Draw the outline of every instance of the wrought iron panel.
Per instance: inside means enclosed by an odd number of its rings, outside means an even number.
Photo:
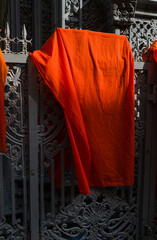
[[[28,112],[28,103],[27,88],[28,90],[27,81],[27,66],[24,64],[12,65],[14,64],[8,64],[8,68],[9,70],[6,82],[5,93],[5,108],[7,128],[7,138],[6,136],[8,154],[2,155],[2,162],[3,168],[0,170],[3,177],[4,186],[3,193],[3,198],[4,210],[2,218],[0,220],[0,239],[27,239],[28,230],[27,226],[28,220],[28,185],[27,187],[28,179]]]
[[[8,239],[29,239],[31,230],[31,235],[32,239],[38,238],[38,223],[40,223],[40,239],[50,239],[59,240],[69,239],[76,240],[87,239],[92,240],[99,239],[136,240],[142,231],[141,187],[143,186],[143,173],[145,153],[146,117],[147,86],[148,76],[146,70],[136,67],[135,76],[135,142],[136,146],[135,159],[135,183],[133,187],[91,188],[91,194],[87,196],[79,194],[73,161],[68,136],[66,130],[63,113],[61,108],[52,95],[47,87],[43,83],[40,75],[35,75],[35,81],[34,90],[37,94],[37,101],[35,104],[38,109],[36,115],[37,120],[35,123],[29,122],[28,112],[33,114],[33,110],[28,103],[27,66],[24,64],[8,64],[9,68],[5,94],[6,104],[7,134],[7,139],[8,155],[0,156],[0,181],[5,182],[4,186],[0,183],[0,222],[0,240]],[[134,56],[136,60],[141,61],[141,52],[144,47],[149,45],[154,39],[156,35],[156,21],[133,19],[134,6],[135,1],[128,2],[126,5],[118,1],[114,7],[114,15],[116,23],[119,28],[119,33],[126,34],[131,43]],[[83,23],[83,28],[102,31],[104,25],[103,20],[96,22],[93,13],[94,0],[66,0],[61,3],[63,3],[62,27],[71,28],[81,28]],[[54,18],[50,14],[50,8],[53,9],[53,1],[42,0],[42,22],[43,28],[42,33],[44,43],[51,31],[48,22]],[[11,54],[10,43],[22,43],[22,49],[21,54],[27,54],[27,36],[24,26],[22,40],[16,39],[10,39],[10,31],[7,27],[5,39],[0,37],[0,41],[3,41],[5,46],[4,53]],[[35,146],[35,142],[29,142],[28,127],[30,130],[32,125],[37,123],[37,131],[36,133],[38,148],[35,153],[36,159],[28,166],[32,158],[28,151],[32,143],[31,150]],[[21,1],[21,20],[23,15],[27,16],[27,9],[29,14],[30,27],[32,23],[30,5],[28,0]],[[37,184],[32,186],[28,190],[28,182],[32,183],[34,174],[39,169],[36,175]],[[40,216],[33,216],[33,223],[31,218],[35,211],[38,212],[38,204]],[[66,158],[72,163],[68,171],[67,166]],[[32,202],[34,194],[38,202]],[[58,172],[59,179],[56,178],[56,169]],[[38,182],[39,184],[39,197],[38,194]],[[130,28],[131,22],[133,22],[133,26]],[[31,221],[31,227],[27,226]]]
[[[65,28],[71,28],[78,29],[82,28],[82,20],[81,22],[82,16],[82,0],[63,0],[62,3],[62,27]]]
[[[145,121],[146,103],[146,97],[147,71],[136,69],[135,78],[135,111],[136,133],[135,138],[136,144],[135,167],[135,184],[133,187],[97,188],[91,188],[91,194],[87,196],[78,193],[77,182],[74,176],[74,171],[73,167],[66,175],[63,168],[61,171],[61,188],[55,188],[54,179],[55,172],[54,163],[54,158],[58,155],[58,159],[64,167],[64,159],[63,153],[69,145],[68,139],[64,123],[64,119],[62,110],[45,85],[43,85],[42,81],[38,82],[38,90],[40,90],[39,101],[39,113],[38,140],[40,152],[40,189],[41,229],[41,237],[44,239],[111,239],[134,239],[138,236],[140,211],[139,206],[140,202],[141,170],[141,166],[144,160]],[[48,177],[48,167],[50,167],[51,177],[50,184]],[[65,131],[61,139],[60,136],[63,129]]]
[[[145,47],[149,47],[152,42],[154,42],[157,37],[157,20],[151,20],[137,19],[133,19],[133,25],[131,26],[130,37],[132,49],[134,56],[135,61],[142,61],[142,51],[143,51]]]
[[[41,26],[42,34],[42,46],[45,43],[52,34],[54,32],[55,26],[55,7],[54,0],[43,0],[41,1],[42,3],[42,7],[41,5],[42,13],[42,20],[41,25],[42,27]]]
[[[136,142],[135,171],[135,184],[133,187],[97,188],[92,188],[90,196],[79,194],[73,166],[65,175],[64,169],[65,163],[64,156],[66,147],[68,147],[68,141],[58,149],[59,144],[58,140],[56,141],[53,112],[56,112],[51,108],[55,108],[57,103],[51,96],[49,99],[44,89],[40,82],[39,91],[39,115],[40,123],[38,128],[40,156],[40,195],[41,199],[40,203],[41,213],[41,238],[44,239],[122,239],[137,239],[139,229],[138,222],[139,224],[140,211],[139,207],[140,195],[141,177],[140,173],[141,169],[141,163],[144,158],[145,118],[146,87],[147,75],[146,71],[136,69],[135,82],[136,93],[135,98],[136,107],[135,111],[136,117],[136,134],[135,138]],[[80,28],[80,20],[83,24],[83,28],[95,30],[102,30],[104,26],[103,19],[99,24],[95,23],[95,17],[91,13],[94,9],[94,1],[87,0],[83,2],[82,16],[79,13],[82,1],[63,1],[63,16],[62,27],[71,28]],[[55,163],[54,159],[57,154],[62,166],[60,174],[61,184],[60,189],[55,188]],[[130,38],[130,15],[128,15],[129,26],[121,28],[121,33],[125,34],[128,33],[128,38]],[[62,121],[57,117],[56,127],[60,132],[63,127]],[[51,177],[50,184],[48,181],[48,167],[50,167]],[[58,116],[61,116],[62,111],[58,105]],[[50,102],[54,103],[49,107]],[[122,21],[122,24],[126,23],[126,21]],[[133,9],[132,5],[128,6]]]

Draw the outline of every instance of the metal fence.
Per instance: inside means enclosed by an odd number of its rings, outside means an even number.
[[[10,33],[9,26],[7,25],[5,37],[0,39],[3,50],[3,54],[9,69],[5,91],[5,107],[7,126],[7,142],[8,154],[0,155],[0,240],[8,239],[29,239],[34,240],[39,239],[52,239],[56,240],[73,239],[97,240],[104,239],[128,240],[143,239],[155,239],[154,209],[155,205],[156,149],[157,128],[155,123],[157,115],[156,104],[156,96],[157,72],[156,65],[152,63],[135,62],[135,125],[136,129],[135,138],[136,145],[135,164],[135,183],[133,187],[91,188],[91,194],[87,195],[79,194],[68,136],[66,130],[63,113],[61,108],[43,82],[35,67],[28,56],[27,49],[27,44],[32,43],[27,38],[27,33],[25,27],[23,27],[22,39],[10,39]],[[60,187],[55,187],[55,177],[56,161],[61,163],[60,176]],[[11,44],[21,44],[21,52],[15,54],[11,50]],[[66,158],[71,158],[71,170],[65,170]],[[140,45],[138,51],[140,52],[144,45]],[[149,44],[150,40],[144,44]]]

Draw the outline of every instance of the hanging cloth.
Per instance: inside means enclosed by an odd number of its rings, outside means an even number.
[[[134,121],[134,61],[129,42],[126,37],[114,34],[102,33],[85,30],[63,29],[58,28],[41,49],[30,54],[34,62],[42,76],[44,81],[48,86],[56,98],[63,108],[68,132],[72,149],[78,183],[80,192],[86,194],[90,193],[89,187],[112,186],[126,186],[134,184],[134,161],[135,147],[134,136],[135,132]]]
[[[0,152],[5,153],[7,153],[6,146],[6,123],[4,107],[4,91],[5,83],[8,71],[8,69],[5,62],[0,48]]]
[[[142,55],[143,62],[144,61],[148,61],[146,60],[153,62],[157,62],[157,40],[156,40],[151,44],[149,50],[147,47],[143,50]]]

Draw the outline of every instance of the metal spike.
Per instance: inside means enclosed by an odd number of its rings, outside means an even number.
[[[9,23],[7,21],[6,29],[5,30],[5,34],[6,38],[10,38],[10,32]]]
[[[22,31],[22,36],[23,40],[26,40],[27,36],[27,33],[26,28],[24,23]]]

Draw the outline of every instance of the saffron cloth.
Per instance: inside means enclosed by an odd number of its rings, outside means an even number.
[[[126,37],[114,34],[96,32],[85,30],[63,29],[58,28],[40,50],[30,54],[34,62],[42,76],[44,81],[48,86],[63,109],[73,154],[79,189],[81,193],[87,194],[91,193],[89,187],[116,186],[125,186],[132,185],[134,181],[135,128],[134,125],[134,61],[130,45]]]

